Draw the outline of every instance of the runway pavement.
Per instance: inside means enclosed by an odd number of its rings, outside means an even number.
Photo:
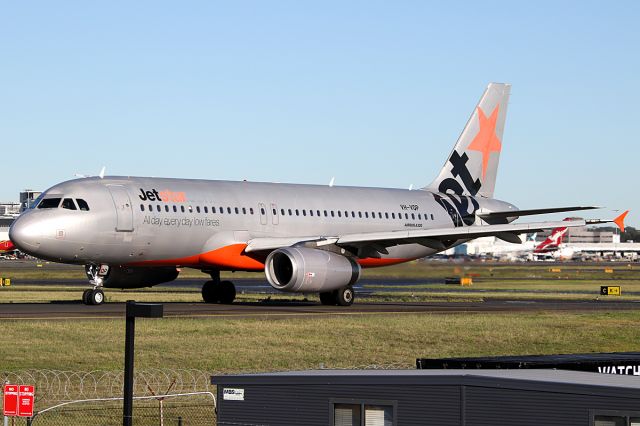
[[[356,303],[350,307],[324,306],[314,302],[270,302],[236,303],[229,305],[198,303],[164,303],[164,317],[199,317],[283,319],[281,318],[347,315],[400,314],[447,314],[497,312],[582,312],[632,310],[640,309],[640,302],[626,301],[599,301],[493,300],[489,299],[483,302],[366,303]],[[38,304],[32,303],[0,304],[0,319],[89,319],[124,318],[125,303],[107,303],[97,306],[86,306],[79,302],[55,302]]]

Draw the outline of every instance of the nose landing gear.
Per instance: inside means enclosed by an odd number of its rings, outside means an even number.
[[[105,298],[104,293],[102,289],[104,278],[109,272],[109,265],[85,265],[85,271],[90,283],[93,287],[92,289],[88,289],[83,292],[82,300],[85,305],[99,305],[103,303]]]
[[[212,279],[213,280],[205,282],[202,288],[202,295],[204,302],[209,303],[231,304],[234,300],[236,296],[236,290],[234,284],[230,281],[220,281],[220,275],[219,271],[205,271],[211,275]]]
[[[104,301],[104,291],[100,288],[95,288],[93,289],[86,289],[83,293],[82,300],[85,305],[101,305]]]

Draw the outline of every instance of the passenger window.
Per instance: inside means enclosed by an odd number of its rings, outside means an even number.
[[[408,219],[409,217],[408,213],[405,213],[405,219]]]
[[[140,206],[140,210],[144,212],[145,207],[144,209],[144,205],[141,204]]]
[[[90,210],[88,205],[86,201],[82,199],[76,199],[78,206],[81,211],[88,211]]]
[[[434,215],[432,214],[430,214],[431,220],[434,220]]]
[[[284,216],[285,214],[285,210],[283,209],[281,209],[281,215]]]
[[[314,216],[314,214],[313,210],[310,210],[309,212],[310,216]]]
[[[204,206],[204,213],[207,214],[208,212],[208,207],[206,206]]]
[[[299,210],[297,209],[295,209],[295,212],[296,216],[299,216]]]
[[[68,198],[65,198],[62,203],[62,208],[65,209],[73,210],[77,210],[77,208],[75,205],[75,204],[72,199]]]
[[[359,218],[362,218],[362,213],[360,210],[358,213]]]
[[[355,218],[355,211],[351,211],[351,214],[352,218]]]
[[[216,213],[216,207],[214,206],[211,207],[211,212],[214,213]]]
[[[224,209],[225,208],[221,207],[218,209],[220,210],[220,214],[223,214],[224,213]]]
[[[245,215],[246,215],[246,208],[243,207],[242,210],[242,214]]]
[[[198,206],[196,206],[196,212],[198,213],[202,212],[200,210],[200,207]]]
[[[263,208],[261,208],[260,211],[261,211],[261,215],[265,215],[266,213],[265,209]]]
[[[415,220],[415,214],[413,213],[411,214],[412,220]]]
[[[292,210],[290,209],[288,209],[288,212],[289,216],[292,216]]]
[[[176,213],[177,211],[177,206],[175,205],[173,205],[173,212]]]
[[[274,208],[272,208],[272,213],[274,216],[277,215],[277,210]]]
[[[159,212],[161,212],[161,207],[160,205],[156,205],[156,210]]]
[[[304,209],[302,210],[303,216],[307,217],[306,216],[306,209]]]
[[[368,212],[365,212],[365,218],[368,218],[369,217]]]
[[[328,217],[328,213],[327,210],[324,210],[324,216],[327,217]]]
[[[392,219],[395,219],[395,213],[392,212],[391,217],[392,215]]]
[[[423,219],[421,217],[421,213],[418,213],[418,220],[419,220]]]
[[[388,212],[385,212],[385,219],[389,219],[389,215]]]
[[[169,212],[169,206],[167,205],[165,205],[165,212]]]
[[[153,212],[153,205],[149,204],[148,206],[148,210],[151,212]]]
[[[44,199],[39,203],[37,208],[42,209],[47,209],[56,208],[60,205],[61,199],[62,198],[47,198],[49,199]]]
[[[181,212],[184,213],[185,213],[185,207],[186,206],[182,205],[180,207]]]
[[[334,211],[329,212],[331,213],[331,217],[335,217]]]
[[[379,219],[382,219],[382,213],[380,212],[378,212],[378,215]]]
[[[317,210],[316,212],[318,217],[322,216],[321,215],[320,210]]]
[[[235,214],[239,214],[239,208],[237,207],[234,208]]]
[[[337,213],[338,213],[338,217],[342,217],[341,213],[342,212],[338,210]]]
[[[254,213],[254,212],[253,208],[250,208],[249,210],[251,215],[255,214]]]
[[[227,213],[230,214],[232,213],[230,212],[232,212],[230,207],[227,207]]]

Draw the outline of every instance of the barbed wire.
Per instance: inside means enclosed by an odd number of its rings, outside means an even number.
[[[0,372],[0,381],[15,384],[31,384],[36,386],[36,402],[55,401],[66,401],[82,399],[101,398],[122,395],[124,383],[124,371],[107,371],[103,370],[85,371],[44,370],[26,370],[10,372]],[[134,379],[134,395],[139,396],[150,396],[165,393],[170,387],[171,393],[182,393],[204,391],[209,391],[214,388],[210,383],[210,379],[214,372],[191,369],[149,369],[136,371]]]
[[[14,371],[0,371],[0,379],[3,383],[35,385],[36,389],[36,403],[72,401],[81,399],[104,398],[122,396],[124,384],[124,372],[120,370],[113,371],[105,370],[81,371],[41,369]],[[234,372],[209,371],[194,369],[142,369],[136,371],[134,377],[134,395],[142,397],[168,393],[182,393],[207,391],[214,392],[216,387],[211,384],[211,375],[231,374]],[[412,364],[400,363],[392,364],[369,364],[352,367],[336,367],[323,364],[318,365],[317,369],[336,369],[340,370],[353,369],[359,370],[372,369],[411,369],[416,367]],[[242,371],[242,374],[261,373],[266,371]]]

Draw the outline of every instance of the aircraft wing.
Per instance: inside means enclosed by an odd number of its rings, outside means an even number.
[[[496,219],[501,219],[509,217],[516,217],[564,212],[596,209],[601,208],[596,206],[573,206],[569,207],[564,207],[542,208],[536,209],[516,210],[498,211],[482,213],[478,213],[477,216],[485,220]]]
[[[486,236],[495,236],[507,241],[516,243],[520,241],[518,234],[536,232],[561,226],[574,227],[587,225],[585,219],[568,222],[564,221],[517,224],[486,225],[415,230],[358,233],[335,236],[276,237],[256,238],[249,240],[245,252],[267,251],[304,243],[312,243],[317,247],[332,244],[340,246],[354,246],[371,244],[388,247],[400,244],[419,243],[438,249],[444,250],[446,245],[441,241],[465,239],[471,239]]]
[[[510,224],[484,225],[428,229],[357,233],[333,236],[279,237],[253,238],[248,242],[245,252],[267,251],[299,244],[311,243],[316,247],[333,244],[340,246],[362,247],[368,245],[381,252],[385,252],[385,247],[390,247],[395,245],[416,243],[439,250],[447,249],[443,241],[468,240],[488,236],[494,236],[505,241],[515,243],[522,243],[518,234],[535,232],[562,227],[580,227],[589,224],[614,223],[624,231],[624,219],[628,211],[612,220],[590,220],[578,219],[570,221],[552,221]]]
[[[537,222],[517,224],[482,225],[463,227],[442,228],[419,230],[410,230],[352,234],[341,236],[336,241],[336,245],[346,245],[368,243],[379,243],[389,246],[398,244],[417,243],[423,243],[425,239],[431,239],[436,241],[465,240],[488,236],[494,236],[503,240],[516,243],[521,242],[518,235],[524,233],[531,233],[562,226],[573,227],[586,226],[586,220],[578,220],[570,222],[560,221]]]

